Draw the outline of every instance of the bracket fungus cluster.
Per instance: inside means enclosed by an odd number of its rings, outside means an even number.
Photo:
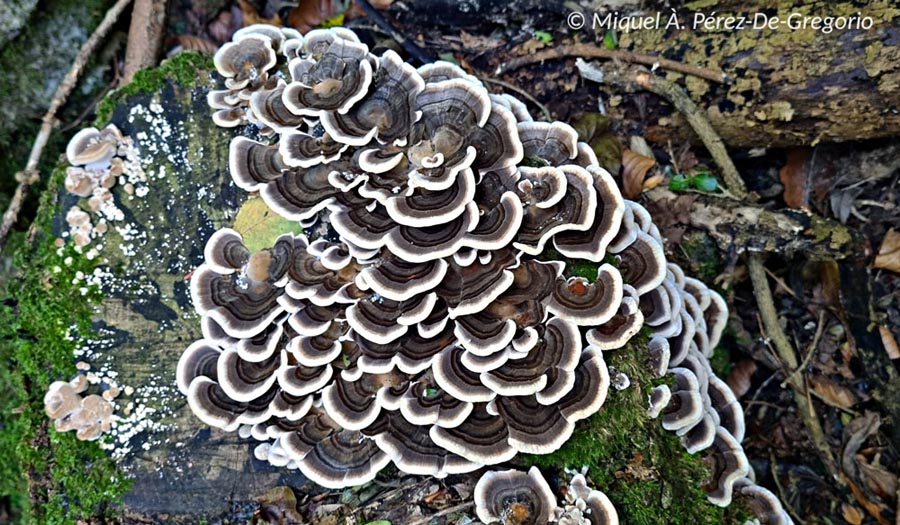
[[[44,405],[47,416],[54,420],[54,428],[60,432],[75,430],[77,438],[81,440],[95,440],[99,438],[106,432],[110,431],[114,416],[114,406],[112,401],[118,393],[117,387],[113,386],[107,389],[101,394],[94,394],[84,395],[90,386],[90,382],[85,374],[78,374],[70,381],[56,381],[50,385],[44,397]]]
[[[710,370],[708,359],[724,328],[727,312],[722,297],[666,262],[659,233],[643,206],[623,199],[611,175],[600,167],[591,149],[564,123],[534,121],[520,100],[490,93],[473,77],[446,61],[413,68],[391,50],[377,57],[347,29],[316,30],[304,35],[267,26],[249,26],[216,53],[215,63],[226,87],[208,95],[217,125],[247,127],[256,139],[239,135],[230,145],[230,171],[236,186],[259,195],[277,214],[300,223],[310,235],[282,234],[270,248],[251,253],[238,231],[221,229],[205,244],[205,261],[191,277],[192,301],[202,320],[203,338],[188,346],[179,363],[176,380],[196,415],[206,424],[260,440],[254,455],[274,465],[300,469],[311,480],[331,488],[368,482],[390,462],[404,472],[442,477],[508,461],[518,453],[545,454],[555,451],[571,436],[575,423],[602,409],[611,381],[603,352],[623,347],[644,325],[651,332],[647,363],[658,375],[673,374],[675,387],[657,395],[655,410],[665,428],[677,432],[690,452],[707,451],[712,467],[710,501],[727,506],[737,481],[751,472],[741,447],[744,419],[733,394]],[[574,262],[594,264],[594,278],[571,276]],[[600,498],[588,492],[577,495],[589,505]]]

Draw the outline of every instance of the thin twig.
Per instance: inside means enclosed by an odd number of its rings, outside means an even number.
[[[553,120],[548,109],[540,102],[530,94],[514,85],[504,81],[492,78],[481,76],[477,76],[480,80],[487,83],[494,84],[515,92],[535,105],[536,105],[542,114],[545,120],[549,121]]]
[[[790,504],[779,477],[777,474],[776,462],[774,454],[770,450],[770,472],[774,481],[780,497],[779,499],[783,502],[787,510],[795,520],[798,523],[803,524],[805,523],[796,512]]]
[[[382,15],[379,11],[372,6],[368,0],[354,0],[355,2],[372,21],[388,34],[413,58],[422,64],[427,64],[433,62],[433,59],[420,47],[414,43],[391,25]]]
[[[714,129],[705,115],[680,87],[662,78],[656,76],[642,67],[632,66],[627,68],[617,67],[599,67],[579,59],[576,64],[582,76],[589,80],[614,86],[627,91],[634,91],[638,88],[653,92],[665,98],[683,115],[702,141],[720,169],[724,180],[725,187],[736,200],[743,200],[747,198],[747,189],[728,153],[724,143]]]
[[[424,525],[437,518],[456,512],[464,510],[474,505],[473,501],[463,503],[450,507],[449,507],[429,516],[419,519],[407,525]]]
[[[18,185],[9,206],[0,224],[0,253],[3,250],[10,230],[15,223],[26,198],[28,187],[40,179],[38,166],[44,149],[56,124],[56,114],[74,88],[84,68],[93,55],[96,48],[101,43],[131,0],[118,0],[107,12],[104,18],[81,48],[70,69],[59,85],[43,118],[41,127],[32,147],[28,160],[24,169],[15,175]]]
[[[780,385],[781,389],[785,387],[789,380],[793,380],[795,376],[801,372],[807,365],[813,355],[814,355],[824,331],[824,325],[825,309],[819,311],[819,315],[817,323],[817,328],[813,338],[807,349],[806,355],[800,365],[788,375]]]
[[[691,75],[718,83],[729,83],[731,79],[723,72],[683,63],[653,55],[637,53],[621,50],[611,50],[588,44],[573,44],[561,46],[513,59],[498,67],[497,74],[505,73],[526,65],[560,58],[573,57],[615,59],[630,63],[637,63],[652,66],[657,65],[662,68]]]
[[[760,254],[752,252],[748,258],[748,269],[759,311],[766,334],[773,342],[775,349],[786,371],[798,370],[799,365],[796,354],[780,325]],[[805,382],[805,376],[789,374],[786,381],[793,391],[798,411],[825,466],[834,479],[837,480],[839,473],[831,450],[820,422],[808,395],[808,389]]]

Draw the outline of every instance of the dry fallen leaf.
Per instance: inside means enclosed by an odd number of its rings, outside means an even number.
[[[892,228],[887,232],[876,257],[873,266],[877,268],[887,269],[900,274],[900,234]]]
[[[726,382],[732,390],[737,398],[740,398],[748,392],[751,386],[752,375],[757,371],[757,365],[755,361],[751,359],[742,359],[732,368],[727,377]]]
[[[864,514],[856,506],[846,503],[842,503],[842,507],[841,509],[842,515],[845,520],[852,525],[859,525],[863,522]]]
[[[840,408],[848,409],[855,405],[857,401],[856,397],[851,390],[832,381],[823,377],[812,375],[808,375],[807,377],[813,391],[827,404]]]
[[[879,329],[883,344],[891,360],[900,359],[900,348],[895,337],[889,328],[880,324]]]
[[[291,10],[287,17],[287,24],[303,33],[305,33],[319,25],[325,20],[334,17],[337,13],[334,0],[306,0]]]
[[[219,46],[213,41],[197,36],[184,34],[182,35],[178,35],[172,38],[169,43],[171,47],[176,47],[177,51],[186,50],[202,52],[212,54],[216,52]]]
[[[656,163],[655,158],[645,156],[628,149],[624,149],[622,153],[622,177],[623,193],[626,198],[630,199],[634,199],[638,197],[642,191],[645,177],[647,173]]]
[[[780,171],[780,179],[784,187],[784,198],[785,202],[789,207],[797,209],[808,209],[809,188],[808,187],[810,166],[809,161],[811,157],[811,150],[808,148],[791,148],[787,154],[787,161]]]
[[[282,25],[281,19],[277,13],[271,18],[267,18],[260,14],[252,3],[247,0],[238,0],[238,4],[243,15],[243,22],[244,26],[247,26],[255,24],[269,24],[281,27]]]

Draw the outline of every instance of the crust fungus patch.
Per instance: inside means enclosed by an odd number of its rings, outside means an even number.
[[[547,454],[560,448],[577,422],[601,410],[611,382],[602,351],[620,348],[644,326],[651,334],[647,365],[656,376],[675,375],[669,398],[657,392],[652,408],[665,428],[679,433],[690,452],[706,451],[714,468],[709,498],[720,506],[729,502],[736,481],[750,472],[737,439],[744,429],[735,401],[706,363],[728,319],[723,298],[666,261],[658,231],[641,205],[626,200],[567,124],[535,122],[516,98],[490,95],[484,86],[452,64],[440,63],[414,69],[390,51],[376,57],[348,30],[315,30],[304,37],[254,25],[220,50],[215,59],[226,88],[209,94],[215,121],[221,126],[255,125],[264,141],[238,137],[231,142],[230,169],[237,186],[258,193],[268,207],[286,220],[300,222],[309,236],[288,232],[262,247],[230,230],[220,230],[206,243],[206,262],[193,273],[190,291],[204,328],[204,338],[187,347],[178,366],[179,387],[203,422],[260,441],[255,457],[302,472],[323,486],[340,487],[368,482],[390,462],[405,472],[441,477],[507,461],[520,452]],[[542,524],[554,518],[555,498],[539,474],[501,473],[482,481],[476,495],[482,519],[498,520],[510,509],[487,502],[489,494],[532,488],[526,515]],[[576,523],[617,523],[611,504],[578,482],[572,492],[593,514]],[[580,262],[603,263],[592,278],[567,277],[566,265]],[[567,261],[542,262],[535,257],[554,245]],[[523,477],[521,486],[506,479]]]

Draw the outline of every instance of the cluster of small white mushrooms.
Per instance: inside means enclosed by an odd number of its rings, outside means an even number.
[[[49,386],[44,398],[45,412],[54,422],[55,429],[60,432],[75,430],[77,438],[81,440],[96,440],[104,433],[110,431],[113,420],[114,407],[112,401],[118,394],[118,389],[114,386],[105,390],[100,394],[84,395],[91,384],[85,374],[78,374],[70,381],[56,381]]]
[[[377,57],[347,29],[316,30],[304,35],[265,25],[242,29],[214,57],[226,88],[208,94],[217,125],[249,125],[263,140],[236,137],[230,145],[230,170],[236,186],[259,194],[272,210],[316,235],[282,235],[270,249],[251,252],[234,229],[217,230],[205,247],[205,261],[191,277],[192,300],[202,319],[203,338],[190,345],[179,362],[177,380],[195,414],[206,424],[260,440],[254,455],[277,466],[300,469],[310,480],[330,488],[367,483],[391,461],[403,472],[442,477],[508,461],[518,453],[547,454],[557,450],[571,436],[575,423],[596,413],[603,406],[611,380],[603,353],[623,346],[645,325],[651,334],[647,362],[658,376],[674,375],[674,388],[660,386],[651,397],[649,410],[693,452],[706,451],[711,467],[710,502],[728,506],[735,490],[760,489],[745,479],[753,474],[740,444],[744,431],[743,414],[731,390],[711,371],[708,359],[725,326],[728,312],[722,297],[665,260],[660,234],[644,207],[623,199],[614,181],[568,124],[533,121],[523,103],[510,96],[490,94],[478,80],[446,61],[413,68],[391,50]],[[483,486],[478,516],[499,516],[492,490]],[[762,523],[790,523],[773,497],[773,512],[759,516]],[[595,264],[593,278],[570,275],[575,262]],[[590,506],[604,498],[582,491],[577,495]],[[515,474],[488,474],[498,480]]]
[[[92,127],[83,129],[74,135],[68,144],[66,150],[67,159],[71,165],[66,170],[65,188],[70,193],[86,199],[86,209],[75,205],[69,209],[65,219],[70,229],[67,233],[76,247],[80,248],[90,244],[92,239],[106,233],[110,222],[124,220],[124,213],[116,206],[111,190],[120,178],[129,171],[130,165],[135,163],[133,141],[130,137],[125,137],[115,125],[110,124],[101,130]]]

